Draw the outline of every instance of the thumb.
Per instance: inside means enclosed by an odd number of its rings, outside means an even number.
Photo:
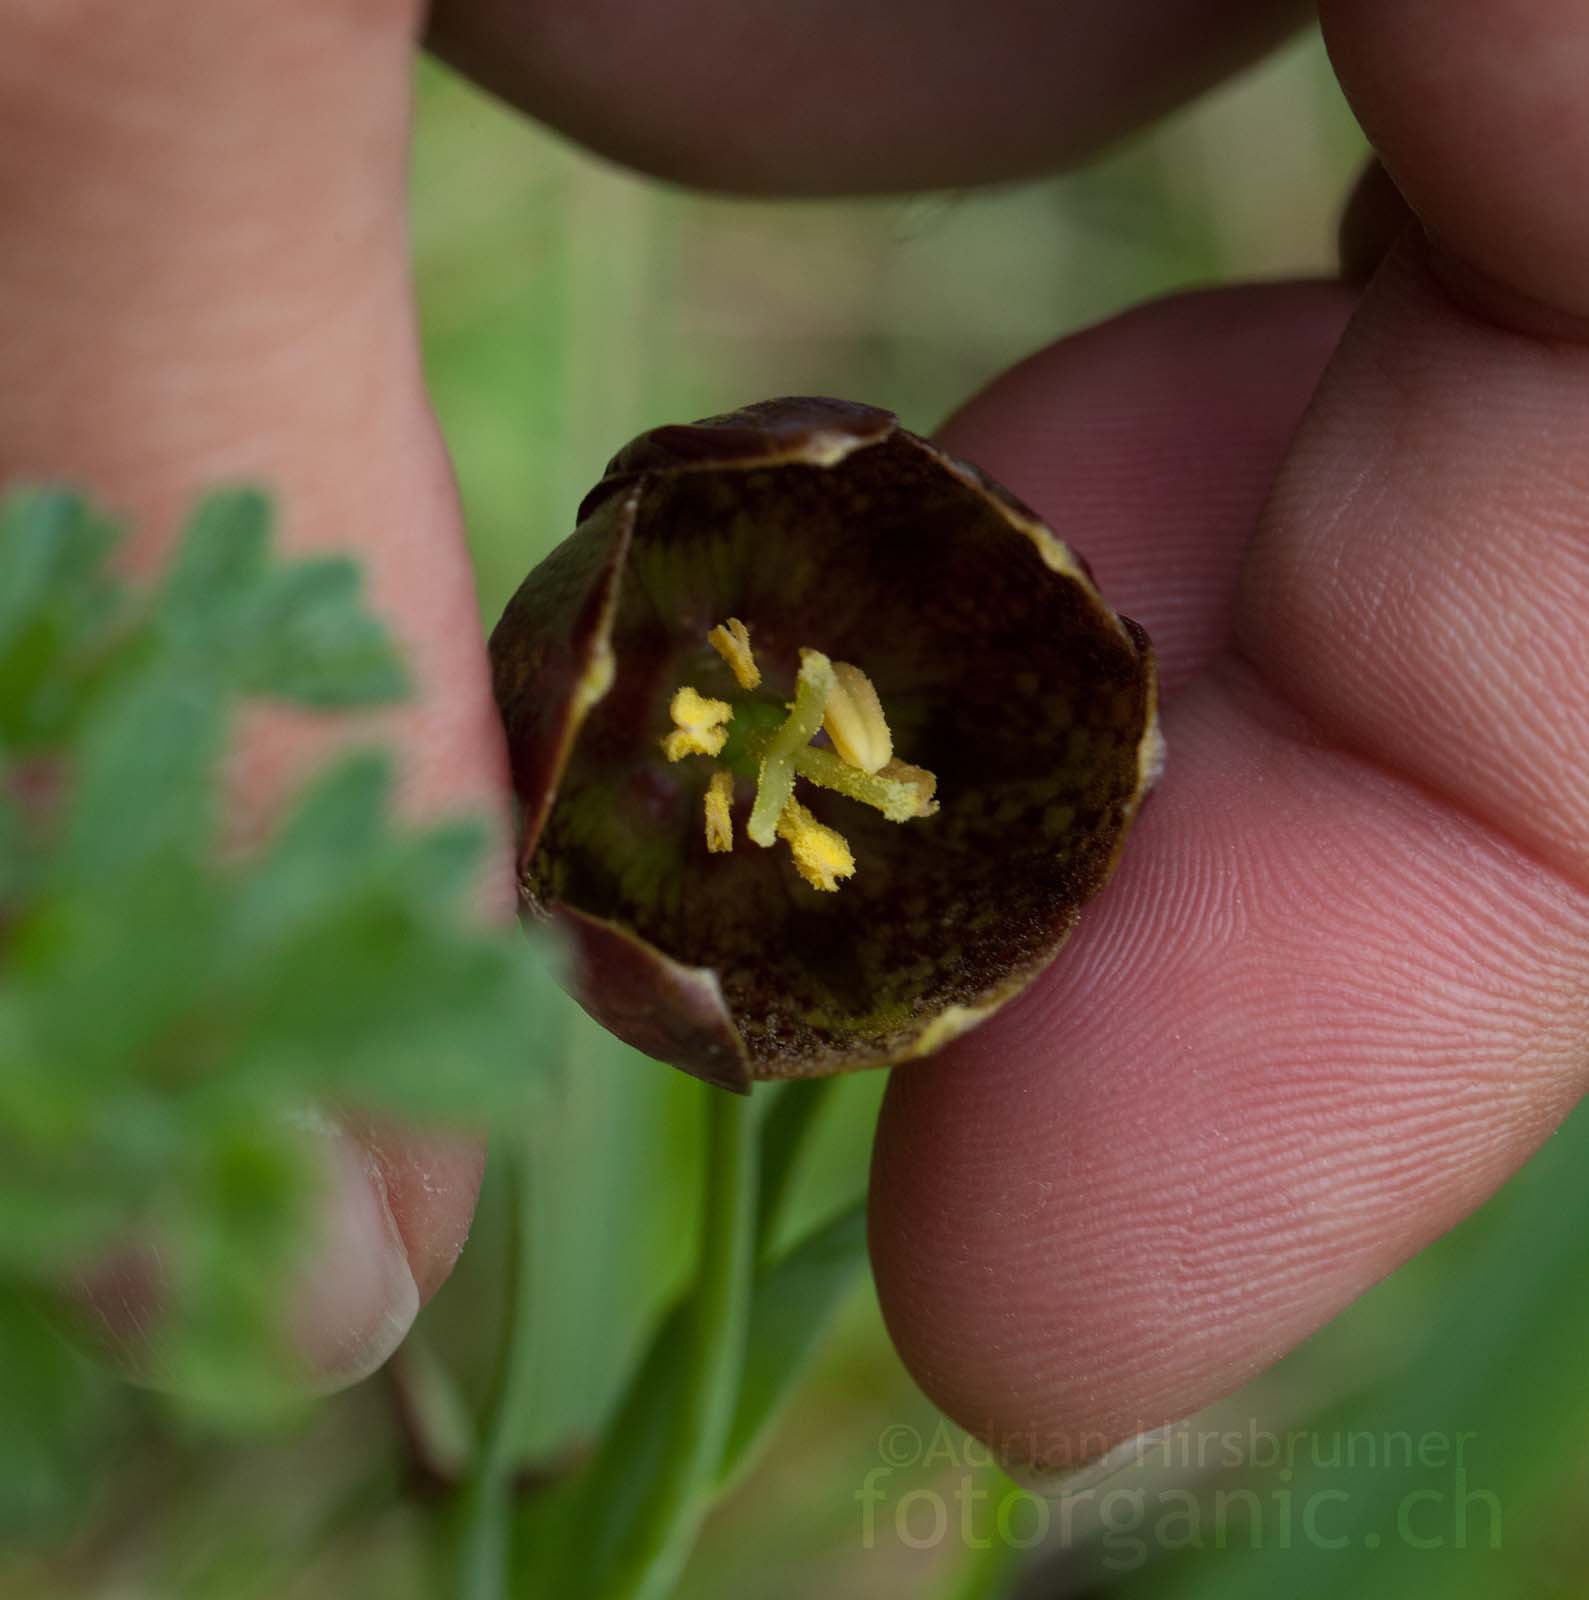
[[[502,811],[499,754],[475,599],[448,465],[422,390],[405,249],[404,197],[416,0],[138,0],[0,0],[0,482],[21,477],[79,481],[132,524],[134,564],[158,563],[197,490],[220,481],[258,480],[277,494],[286,546],[345,551],[363,560],[373,603],[400,637],[418,692],[404,707],[329,733],[305,717],[273,712],[248,723],[234,773],[244,819],[264,812],[333,738],[388,738],[402,761],[403,804],[411,811]],[[319,1365],[349,1379],[384,1359],[458,1251],[472,1210],[479,1152],[457,1141],[384,1130],[336,1160],[320,1266],[306,1278],[297,1325]]]

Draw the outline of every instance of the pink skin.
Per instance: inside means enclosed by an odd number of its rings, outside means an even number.
[[[1475,1205],[1524,1158],[1584,1090],[1589,920],[1582,752],[1589,741],[1586,427],[1589,423],[1589,216],[1578,202],[1589,176],[1589,19],[1568,0],[1331,0],[1323,20],[1344,81],[1390,172],[1442,246],[1409,231],[1360,304],[1327,284],[1234,290],[1154,305],[1042,353],[974,400],[945,433],[1075,538],[1115,603],[1153,630],[1165,657],[1170,768],[1118,876],[1052,973],[990,1025],[891,1081],[873,1168],[872,1241],[879,1292],[901,1354],[935,1401],[1018,1458],[1063,1468],[1092,1443],[1189,1413],[1265,1365]],[[155,521],[145,560],[195,483],[247,470],[285,485],[294,543],[357,549],[418,656],[426,696],[388,725],[410,755],[410,804],[432,810],[500,795],[500,769],[452,490],[417,379],[402,246],[401,185],[409,41],[420,20],[409,0],[148,1],[0,0],[0,471],[84,476]],[[766,37],[745,7],[694,0],[676,34],[647,36],[645,0],[571,9],[525,0],[447,0],[439,27],[454,54],[491,59],[499,85],[596,145],[699,182],[802,191],[1001,175],[1063,157],[1188,91],[1280,31],[1290,6],[1182,0],[1178,31],[1142,30],[1143,7],[967,6],[897,6],[913,69],[896,84],[841,41],[819,58],[826,98],[866,124],[863,170],[852,139],[804,139],[799,105],[725,141],[723,97],[673,92],[709,37],[728,63]],[[428,1293],[467,1232],[477,1159],[474,1149],[386,1129],[367,1168],[413,1278]],[[367,1326],[392,1307],[305,1292],[308,1339],[341,1377],[379,1358]],[[243,752],[254,809],[324,736],[272,718]],[[357,1235],[327,1222],[332,1258]]]
[[[890,1083],[872,1174],[872,1243],[879,1293],[901,1353],[932,1397],[1019,1462],[1061,1471],[1109,1440],[1189,1414],[1268,1364],[1479,1202],[1527,1156],[1584,1091],[1589,947],[1582,754],[1589,739],[1585,440],[1589,356],[1556,319],[1466,272],[1434,274],[1423,237],[1411,231],[1368,290],[1289,449],[1284,441],[1320,365],[1320,324],[1341,310],[1326,290],[1233,291],[1221,330],[1207,301],[1174,301],[1058,347],[992,386],[947,431],[1084,545],[1112,599],[1161,639],[1169,657],[1168,774],[1113,885],[1051,974],[991,1025]],[[1589,159],[1589,114],[1558,103],[1547,174],[1524,128],[1540,116],[1530,86],[1589,51],[1589,23],[1564,4],[1442,5],[1335,6],[1335,48],[1391,170],[1436,232],[1464,242],[1475,265],[1581,312],[1589,228],[1570,196]],[[1431,99],[1402,90],[1431,72],[1430,40],[1445,90]],[[1147,437],[1128,424],[1134,397],[1156,419]],[[1101,525],[1124,482],[1126,515]]]
[[[672,180],[743,192],[810,194],[937,188],[1044,172],[1150,120],[1260,54],[1306,20],[1307,0],[1069,0],[1062,6],[905,0],[857,5],[850,0],[671,0],[665,7],[636,0],[584,0],[575,6],[540,0],[435,0],[430,31],[433,47],[484,83],[613,158]]]

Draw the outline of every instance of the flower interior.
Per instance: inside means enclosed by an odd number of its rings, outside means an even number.
[[[1111,867],[1143,786],[1154,711],[1146,639],[1103,606],[1078,562],[1042,525],[931,448],[896,433],[823,465],[800,461],[611,477],[587,504],[580,530],[524,586],[497,645],[499,698],[517,708],[518,788],[532,819],[520,875],[527,906],[546,916],[564,906],[630,934],[684,969],[712,972],[756,1077],[801,1075],[919,1054],[1006,999],[1051,957]],[[566,703],[585,711],[566,746],[559,739]],[[640,1017],[661,1013],[635,986],[625,1003]]]
[[[708,853],[725,855],[734,848],[732,805],[739,781],[754,785],[754,798],[744,830],[751,843],[764,848],[786,843],[798,874],[814,889],[831,893],[856,872],[855,858],[843,834],[818,820],[794,794],[798,779],[869,806],[896,824],[936,814],[934,774],[892,758],[892,736],[877,691],[860,668],[802,647],[793,702],[755,695],[763,683],[746,624],[734,616],[711,630],[706,639],[730,669],[744,698],[739,704],[703,697],[692,686],[681,686],[669,701],[673,728],[661,741],[668,762],[699,756],[720,760],[703,793],[704,831]],[[812,743],[825,735],[831,749]]]

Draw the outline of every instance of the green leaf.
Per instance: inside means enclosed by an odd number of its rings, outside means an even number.
[[[777,1087],[778,1091],[763,1119],[761,1138],[760,1194],[758,1201],[758,1254],[764,1254],[777,1233],[789,1189],[824,1107],[831,1101],[837,1077],[790,1081]]]
[[[738,1403],[724,1453],[720,1479],[724,1487],[748,1466],[767,1430],[794,1391],[843,1302],[863,1274],[867,1260],[865,1206],[858,1202],[814,1230],[761,1273],[754,1288],[746,1358]]]
[[[242,489],[214,492],[201,501],[187,525],[159,597],[159,620],[169,646],[216,665],[247,648],[246,630],[261,587],[267,582],[273,517],[268,499],[256,490]]]
[[[309,1237],[315,1167],[298,1120],[305,1106],[343,1106],[476,1124],[493,1112],[523,1116],[535,1073],[543,956],[515,930],[483,928],[472,892],[491,831],[469,818],[415,830],[392,816],[392,761],[384,750],[341,756],[304,788],[261,848],[223,858],[217,845],[222,765],[240,704],[261,696],[323,707],[369,705],[399,692],[403,674],[387,630],[362,605],[357,567],[338,559],[282,564],[272,557],[270,501],[255,491],[229,491],[204,501],[152,595],[109,569],[116,533],[72,493],[32,492],[0,502],[0,1215],[0,1304],[109,1251],[159,1259],[164,1375],[202,1420],[253,1425],[282,1417],[304,1396],[281,1326],[287,1279]],[[6,1362],[0,1325],[0,1413],[10,1421],[29,1360]]]
[[[558,1500],[556,1518],[530,1508],[522,1541],[536,1550],[538,1571],[552,1592],[579,1594],[593,1573],[599,1575],[636,1521],[657,1474],[667,1470],[669,1446],[677,1424],[676,1399],[689,1358],[690,1301],[684,1297],[666,1313],[636,1367],[606,1434],[609,1444]],[[793,1393],[848,1292],[854,1287],[866,1263],[864,1204],[856,1204],[818,1228],[758,1274],[753,1288],[740,1389],[714,1483],[720,1495],[750,1463],[773,1421]]]
[[[5,1401],[5,1426],[0,1431],[0,1537],[8,1539],[53,1535],[88,1510],[83,1494],[96,1459],[119,1428],[120,1416],[106,1375],[64,1341],[39,1298],[0,1285],[0,1391]]]
[[[650,1488],[666,1468],[669,1446],[677,1428],[679,1394],[690,1355],[688,1301],[674,1305],[657,1328],[603,1433],[602,1449],[556,1498],[554,1514],[531,1504],[518,1543],[533,1557],[535,1574],[543,1592],[580,1597],[596,1592],[596,1584],[607,1575],[625,1538],[639,1518]]]
[[[970,1542],[960,1567],[949,1574],[939,1592],[942,1600],[1007,1600],[1018,1591],[1016,1587],[1027,1553],[1022,1546],[1002,1537],[979,1536]]]
[[[356,564],[339,558],[303,562],[274,573],[246,619],[241,651],[240,681],[247,692],[280,698],[317,708],[345,708],[382,704],[404,697],[410,686],[387,628],[360,606],[361,576]]]
[[[323,1138],[283,1109],[240,1096],[208,1117],[207,1136],[175,1154],[173,1175],[147,1231],[158,1242],[162,1299],[176,1309],[156,1348],[154,1375],[177,1409],[211,1427],[256,1430],[300,1417],[310,1401],[290,1339],[285,1288],[289,1273],[301,1265],[319,1207]]]
[[[16,902],[31,877],[32,854],[28,848],[27,834],[21,809],[4,788],[13,777],[0,759],[0,906]],[[0,913],[0,937],[3,937],[3,913]]]
[[[272,515],[269,500],[257,491],[237,488],[208,495],[191,519],[160,600],[157,624],[163,643],[187,668],[223,676],[242,692],[326,709],[381,704],[403,696],[408,684],[387,628],[361,606],[361,574],[356,564],[344,558],[319,558],[283,565],[271,563]]]
[[[92,514],[82,496],[66,489],[24,488],[12,490],[0,504],[0,655],[11,649],[18,636],[35,626],[40,615],[62,615],[76,619],[80,626],[103,621],[113,602],[115,588],[102,566],[120,537],[114,524]]]
[[[176,859],[202,857],[211,849],[215,822],[216,777],[227,727],[223,689],[214,679],[168,668],[144,673],[97,707],[77,752],[61,875],[67,883],[96,886],[101,893],[116,893],[132,874],[157,872]]]
[[[269,957],[282,942],[312,927],[316,919],[333,914],[351,891],[357,892],[379,874],[380,857],[389,847],[389,805],[394,779],[392,763],[383,751],[359,751],[342,758],[317,775],[300,794],[250,870],[240,876],[229,950],[233,961],[245,968]]]
[[[113,524],[92,514],[81,497],[65,490],[25,489],[11,492],[0,504],[0,745],[16,751],[28,750],[68,729],[99,684],[106,656],[118,641],[114,627],[122,596],[105,563],[119,536]]]
[[[531,948],[515,933],[484,933],[409,900],[398,876],[354,888],[299,924],[273,948],[260,951],[249,973],[238,976],[240,1008],[247,1019],[246,1070],[290,1084],[417,1115],[470,1118],[521,1102],[534,1064],[535,1013]]]

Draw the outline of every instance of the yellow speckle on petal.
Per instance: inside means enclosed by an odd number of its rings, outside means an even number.
[[[693,687],[685,686],[676,691],[670,703],[670,714],[676,727],[662,739],[663,752],[671,763],[690,755],[717,756],[729,737],[726,725],[732,718],[732,708],[727,702],[703,697]]]
[[[837,891],[839,879],[851,877],[855,870],[855,861],[846,840],[835,830],[821,823],[797,801],[791,798],[786,804],[777,824],[777,835],[790,846],[796,868],[808,884],[821,891]]]
[[[727,770],[718,770],[712,776],[704,797],[706,845],[709,853],[729,853],[733,845],[731,807],[733,795],[733,778]]]
[[[761,674],[751,649],[748,627],[739,619],[731,616],[726,622],[715,627],[707,634],[708,642],[729,666],[741,688],[750,691],[760,687]]]
[[[879,772],[892,758],[892,738],[876,689],[864,672],[849,662],[833,662],[835,685],[826,702],[823,725],[836,751],[850,765],[870,774]]]

